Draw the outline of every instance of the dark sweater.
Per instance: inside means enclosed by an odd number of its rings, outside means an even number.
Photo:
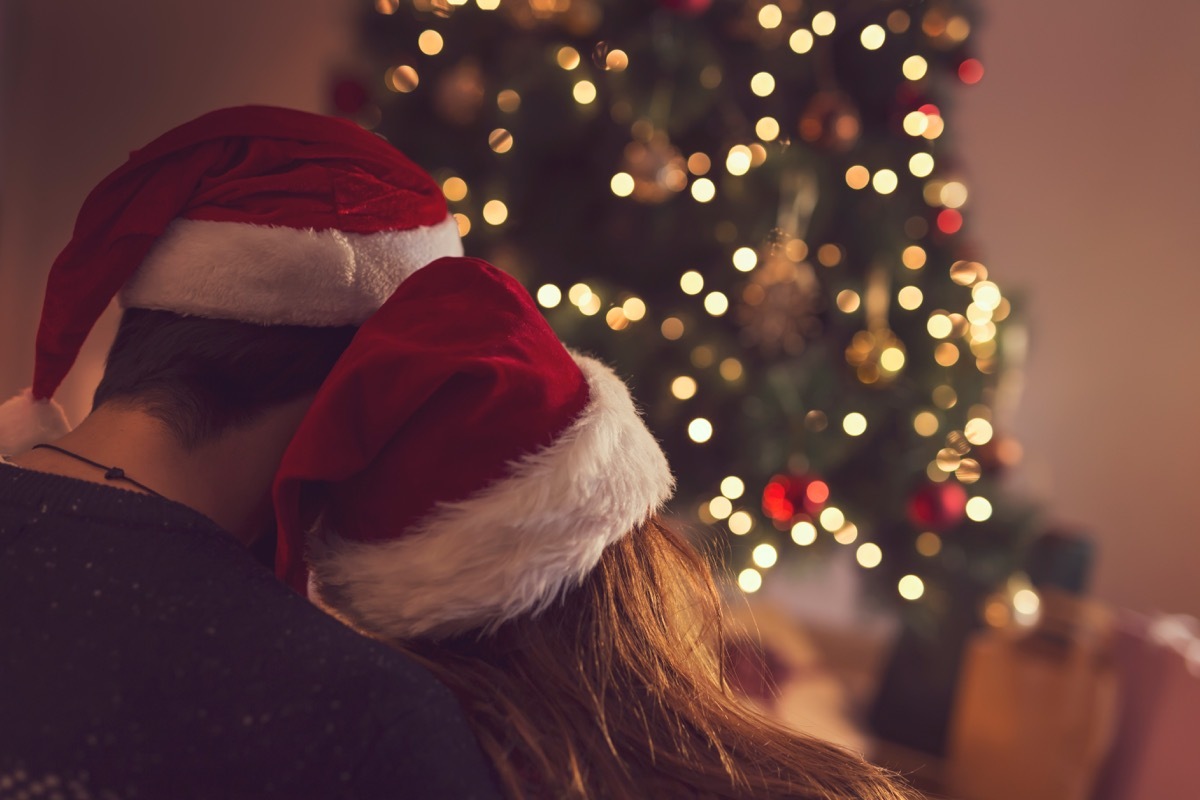
[[[490,798],[499,796],[491,773],[452,695],[424,669],[384,646],[356,634],[284,587],[229,535],[206,518],[180,504],[128,491],[20,469],[0,462],[0,798],[42,787],[34,796],[114,798]]]

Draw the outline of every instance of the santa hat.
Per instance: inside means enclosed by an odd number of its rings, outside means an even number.
[[[279,531],[276,567],[280,578],[361,630],[385,637],[440,636],[494,628],[507,620],[543,609],[593,569],[605,548],[655,513],[670,495],[674,484],[664,455],[641,419],[623,382],[598,361],[568,351],[557,339],[523,288],[508,275],[476,259],[448,258],[437,261],[409,279],[361,329],[322,387],[283,457],[273,490]]]
[[[67,432],[65,416],[49,401],[77,357],[83,341],[110,301],[119,294],[123,307],[167,310],[181,314],[273,325],[337,326],[359,324],[381,305],[407,275],[438,257],[462,254],[461,241],[441,191],[431,177],[379,137],[347,121],[283,108],[248,106],[214,111],[172,130],[135,152],[89,194],[79,213],[72,237],[50,270],[37,339],[33,387],[0,407],[0,453],[14,453]]]

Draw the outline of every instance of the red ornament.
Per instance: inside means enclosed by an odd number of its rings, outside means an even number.
[[[929,483],[918,488],[909,499],[907,511],[910,521],[919,528],[938,530],[944,530],[958,524],[963,520],[968,496],[963,486],[956,482],[947,481],[942,483]]]
[[[660,5],[669,10],[684,16],[697,16],[708,10],[712,4],[712,0],[659,0]]]
[[[763,512],[774,521],[785,524],[791,522],[797,515],[804,514],[814,516],[820,512],[829,498],[829,486],[816,476],[804,474],[802,475],[775,475],[763,490],[762,504]]]
[[[332,100],[334,108],[338,113],[345,115],[353,115],[359,112],[366,104],[369,98],[368,93],[362,82],[354,78],[344,77],[335,80],[332,90]]]

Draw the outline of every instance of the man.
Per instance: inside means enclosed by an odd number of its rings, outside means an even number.
[[[103,181],[84,202],[72,239],[51,268],[39,332],[32,390],[0,407],[0,546],[0,796],[173,798],[496,797],[495,782],[452,696],[421,667],[340,624],[279,583],[249,551],[273,525],[268,494],[278,462],[315,391],[360,325],[412,271],[441,256],[462,254],[456,227],[434,180],[377,137],[345,122],[283,109],[248,107],[213,112],[162,135]],[[91,415],[69,433],[50,400],[96,319],[118,291],[126,309]]]

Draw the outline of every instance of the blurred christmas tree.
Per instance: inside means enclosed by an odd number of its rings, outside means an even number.
[[[993,427],[996,406],[1005,402],[1004,358],[1015,351],[1010,305],[971,248],[962,212],[969,195],[947,143],[946,93],[983,77],[969,43],[976,9],[962,0],[819,2],[734,0],[376,0],[364,28],[364,52],[374,63],[370,80],[343,77],[334,88],[334,105],[415,156],[443,185],[469,252],[521,277],[567,343],[603,356],[629,378],[680,479],[675,513],[728,531],[732,566],[744,591],[755,591],[776,561],[823,548],[852,547],[872,586],[910,612],[936,618],[975,600],[1012,573],[1027,514],[1001,500],[996,479],[1017,456],[1018,445]]]

